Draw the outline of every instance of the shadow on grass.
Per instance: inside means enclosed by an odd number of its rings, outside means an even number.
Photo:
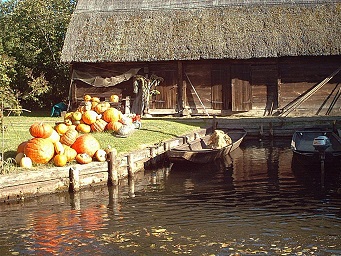
[[[26,112],[27,111],[22,112],[21,116],[28,117],[50,117],[51,115],[51,111],[49,110],[42,110],[38,111]]]

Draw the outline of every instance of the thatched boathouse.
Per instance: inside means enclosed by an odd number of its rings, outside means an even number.
[[[119,94],[123,100],[128,96],[134,101],[133,84],[135,74],[146,76],[156,75],[164,79],[157,88],[160,94],[150,98],[150,114],[216,114],[227,115],[242,111],[264,115],[271,115],[291,106],[290,114],[340,114],[341,103],[338,99],[341,93],[341,72],[333,74],[341,65],[341,3],[337,0],[230,0],[208,1],[178,0],[150,0],[146,1],[124,0],[79,0],[68,28],[62,53],[62,61],[70,64],[72,73],[71,94],[73,106],[79,104],[84,94],[96,95],[107,99],[112,93]],[[303,96],[302,103],[293,106],[288,104]],[[332,79],[325,80],[330,74]]]

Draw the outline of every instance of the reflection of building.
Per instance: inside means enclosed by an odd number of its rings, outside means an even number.
[[[291,178],[293,177],[291,167],[291,163],[292,153],[290,149],[282,149],[274,145],[272,141],[268,141],[269,144],[252,147],[248,147],[241,149],[233,156],[234,152],[231,153],[233,160],[233,178],[235,182],[252,181],[272,180],[274,183],[278,184],[281,179]]]
[[[137,73],[149,77],[154,74],[165,79],[158,88],[160,94],[151,98],[150,113],[185,113],[193,114],[209,112],[219,114],[228,114],[240,111],[255,111],[265,115],[271,114],[276,107],[282,107],[324,79],[340,66],[341,60],[341,4],[331,1],[323,1],[274,0],[266,4],[261,0],[241,1],[234,0],[228,1],[152,1],[117,1],[107,0],[101,1],[79,0],[69,25],[61,57],[63,62],[71,63],[72,73],[78,72],[82,77],[73,77],[71,89],[73,103],[81,99],[84,94],[90,94],[106,98],[113,93],[134,97],[131,75]],[[315,112],[321,106],[324,113],[333,97],[325,105],[324,102],[341,79],[339,74],[302,105],[298,110]],[[95,87],[88,84],[85,79],[101,81],[102,87]],[[120,81],[117,85],[110,87],[115,81]],[[333,111],[339,110],[339,102]]]

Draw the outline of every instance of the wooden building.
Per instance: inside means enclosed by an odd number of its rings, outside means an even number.
[[[315,88],[341,66],[341,3],[337,0],[221,0],[217,1],[169,0],[150,0],[146,1],[126,0],[78,0],[77,7],[73,14],[68,28],[62,53],[62,61],[70,64],[72,73],[71,96],[73,104],[78,105],[84,94],[96,95],[107,99],[113,93],[121,95],[123,99],[128,95],[134,101],[133,84],[133,77],[136,73],[149,77],[154,74],[164,79],[158,87],[161,94],[151,97],[151,114],[215,114],[228,115],[240,112],[253,113],[259,115],[271,115],[284,108],[295,99],[305,97],[303,101],[292,109],[289,115],[324,114],[337,115],[341,112],[340,92],[341,72],[334,74],[332,79]]]

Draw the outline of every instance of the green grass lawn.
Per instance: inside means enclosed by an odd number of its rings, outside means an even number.
[[[142,125],[141,129],[135,129],[135,131],[126,138],[115,137],[113,133],[107,132],[91,133],[99,142],[102,148],[109,146],[116,148],[119,153],[129,152],[133,150],[160,142],[178,136],[185,134],[189,132],[206,126],[205,120],[197,119],[192,120],[175,118],[153,118],[149,119],[142,119]],[[40,121],[47,122],[54,126],[56,122],[62,122],[64,118],[58,117],[50,117],[48,112],[37,113],[27,113],[21,116],[4,116],[3,120],[4,130],[1,134],[1,148],[4,155],[4,159],[15,158],[17,147],[21,142],[31,139],[32,137],[29,132],[30,126],[35,122]]]

